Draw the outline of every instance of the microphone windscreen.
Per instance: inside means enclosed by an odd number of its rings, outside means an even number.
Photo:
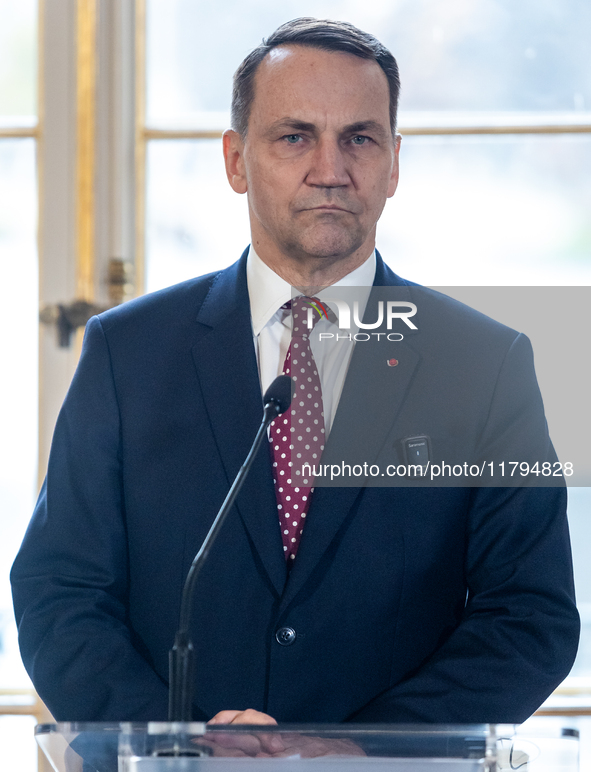
[[[273,402],[279,406],[279,414],[285,412],[290,405],[292,397],[292,381],[290,376],[284,375],[279,375],[271,384],[265,393],[263,400],[264,405]]]

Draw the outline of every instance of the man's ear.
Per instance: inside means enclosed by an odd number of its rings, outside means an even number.
[[[244,143],[240,135],[232,129],[227,129],[223,135],[223,149],[227,178],[233,190],[238,193],[242,194],[247,191],[247,186],[244,162]]]
[[[394,151],[394,159],[391,176],[389,181],[387,197],[392,197],[396,191],[398,185],[399,175],[399,155],[401,140],[402,139],[400,134],[395,134],[394,141],[395,146]]]

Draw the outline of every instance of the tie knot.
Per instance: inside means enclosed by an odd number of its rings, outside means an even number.
[[[306,333],[315,326],[315,324],[323,318],[328,319],[328,307],[316,297],[299,296],[287,302],[286,307],[291,308],[293,321],[293,333],[301,335]]]

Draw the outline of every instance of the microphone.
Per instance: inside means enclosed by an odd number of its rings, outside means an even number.
[[[268,388],[263,398],[264,409],[266,410],[268,406],[274,406],[276,411],[273,415],[272,420],[287,410],[291,403],[292,397],[292,381],[290,376],[284,375],[280,375],[274,380]]]
[[[189,634],[193,594],[197,578],[226,517],[232,507],[239,492],[249,472],[257,452],[271,422],[290,407],[292,395],[292,379],[286,375],[280,375],[270,385],[263,398],[264,409],[263,418],[250,450],[190,567],[182,593],[179,628],[176,634],[173,648],[169,651],[169,708],[168,721],[173,722],[187,722],[192,720],[191,712],[194,678],[194,649]]]

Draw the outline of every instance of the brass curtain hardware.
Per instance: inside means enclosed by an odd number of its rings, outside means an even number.
[[[82,300],[76,300],[69,304],[52,304],[44,306],[40,312],[39,319],[44,324],[54,324],[57,331],[59,348],[70,348],[73,333],[77,328],[84,327],[91,317],[108,309],[108,306],[101,306]]]
[[[73,333],[80,327],[84,327],[90,318],[95,315],[103,312],[131,298],[134,292],[133,275],[133,264],[118,258],[113,258],[109,261],[108,278],[108,291],[110,304],[102,305],[81,299],[68,303],[48,304],[41,309],[39,317],[41,323],[56,326],[59,348],[70,348]]]

